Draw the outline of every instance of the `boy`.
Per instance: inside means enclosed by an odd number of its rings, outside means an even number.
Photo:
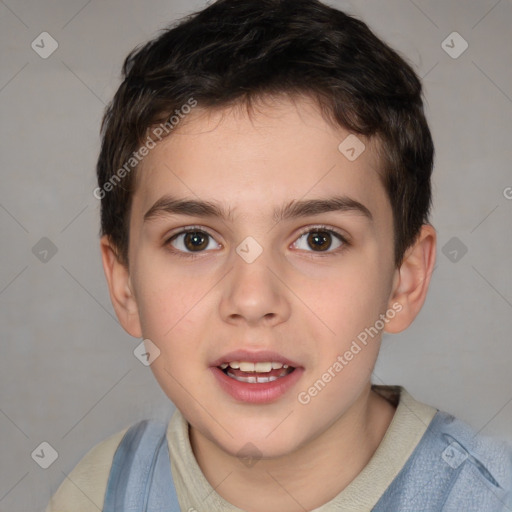
[[[512,452],[508,446],[481,436],[454,417],[413,399],[402,387],[370,384],[383,332],[396,333],[409,327],[424,303],[435,259],[436,234],[428,219],[431,203],[432,139],[423,111],[421,84],[412,69],[361,22],[315,0],[219,0],[129,55],[124,66],[124,79],[104,117],[96,194],[101,201],[102,258],[111,298],[122,327],[132,336],[145,339],[146,356],[159,383],[177,409],[167,427],[144,421],[127,428],[93,448],[58,489],[47,510],[57,512],[100,510],[277,511],[365,511],[512,510]]]

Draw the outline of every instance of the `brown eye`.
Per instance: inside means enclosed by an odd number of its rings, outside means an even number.
[[[324,231],[314,231],[310,233],[308,237],[307,236],[307,241],[310,247],[317,249],[322,250],[322,251],[328,249],[331,245],[331,235]]]
[[[208,244],[207,239],[208,235],[204,236],[204,234],[200,232],[189,232],[185,234],[184,240],[184,244],[186,248],[192,251],[197,250],[201,250],[205,248]]]
[[[331,253],[336,249],[344,245],[348,245],[344,237],[333,230],[316,228],[303,233],[294,244],[296,248],[312,252],[319,252],[317,253],[326,252]],[[302,240],[305,240],[305,244],[300,245]]]
[[[176,249],[182,252],[202,252],[209,247],[210,243],[213,239],[208,233],[198,230],[190,230],[181,232],[173,236],[168,242],[171,245]]]

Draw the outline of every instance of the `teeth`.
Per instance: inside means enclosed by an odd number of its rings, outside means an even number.
[[[235,362],[224,363],[220,365],[221,370],[225,370],[228,366],[234,369],[239,369],[242,371],[246,372],[267,373],[273,370],[282,368],[286,369],[290,366],[277,362],[259,362],[255,363],[243,361],[233,361]]]
[[[258,362],[254,364],[254,371],[260,373],[270,372],[272,369],[272,363],[270,362]]]
[[[230,372],[228,370],[227,374],[232,378],[240,382],[251,383],[253,384],[258,383],[265,383],[274,381],[278,379],[280,377],[274,376],[265,377],[255,376],[236,376]]]
[[[241,371],[248,372],[254,372],[255,370],[255,364],[250,362],[240,362],[239,368]]]
[[[276,380],[279,378],[276,376],[271,376],[267,377],[257,377],[257,382],[260,383],[271,382]]]

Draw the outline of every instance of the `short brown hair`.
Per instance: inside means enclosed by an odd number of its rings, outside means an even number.
[[[192,98],[202,107],[214,108],[236,104],[250,105],[252,100],[278,94],[299,94],[315,98],[324,114],[344,128],[367,137],[375,136],[380,143],[382,164],[380,175],[392,206],[394,227],[395,266],[400,266],[405,251],[415,240],[423,223],[427,223],[431,206],[431,177],[434,153],[433,142],[423,109],[421,82],[409,64],[370,30],[362,21],[315,0],[219,0],[204,9],[187,17],[141,47],[135,49],[126,57],[123,67],[123,81],[106,111],[102,124],[102,143],[97,165],[97,175],[101,201],[101,233],[109,236],[122,262],[128,265],[129,219],[135,184],[134,173],[126,166],[133,156],[144,141],[150,128],[164,121]]]

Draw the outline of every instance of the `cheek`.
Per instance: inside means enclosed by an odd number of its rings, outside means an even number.
[[[147,265],[141,266],[137,278],[137,299],[142,328],[144,336],[164,341],[176,338],[176,333],[185,329],[192,319],[200,315],[207,303],[207,297],[205,297],[213,282],[208,276],[185,272],[177,265],[164,265],[147,262]]]
[[[307,302],[322,321],[324,325],[323,331],[326,337],[331,336],[339,340],[336,348],[340,349],[358,335],[363,330],[374,325],[380,314],[384,312],[387,303],[386,286],[382,278],[383,273],[375,262],[367,259],[364,263],[355,262],[354,264],[341,267],[338,272],[332,272],[328,278],[322,279],[318,287],[310,287]]]
[[[151,369],[161,388],[172,402],[185,414],[191,414],[195,409],[195,403],[208,403],[207,389],[199,384],[204,372],[203,361],[206,367],[206,359],[203,355],[200,342],[202,338],[197,331],[199,325],[203,325],[208,319],[200,318],[200,309],[192,307],[197,301],[188,301],[178,293],[160,295],[155,293],[145,307],[143,330],[144,336],[150,339],[158,347],[159,355],[151,365]]]
[[[150,269],[144,275],[144,279],[139,281],[139,311],[143,336],[151,340],[160,349],[160,355],[151,365],[152,371],[168,395],[173,395],[173,402],[180,390],[180,383],[188,387],[195,377],[194,373],[202,366],[201,340],[205,339],[203,326],[207,327],[212,322],[211,307],[212,295],[207,293],[212,287],[212,281],[206,277],[199,277],[195,275],[186,275],[175,268],[157,271]]]
[[[153,364],[153,371],[157,370],[161,373],[166,370],[181,380],[185,379],[194,372],[201,363],[200,341],[201,337],[196,329],[208,320],[200,317],[199,308],[193,306],[197,301],[188,303],[182,298],[174,301],[162,296],[162,303],[155,294],[155,301],[152,309],[150,302],[145,307],[142,324],[143,336],[150,339],[160,350],[160,357]]]

